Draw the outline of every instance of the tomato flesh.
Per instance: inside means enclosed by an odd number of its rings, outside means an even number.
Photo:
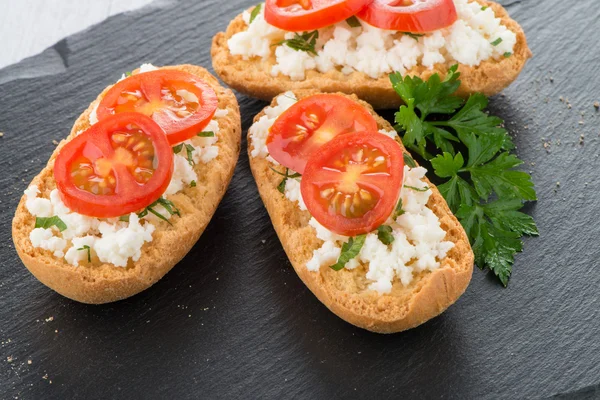
[[[374,0],[371,4],[360,11],[357,16],[371,25],[383,29],[415,33],[426,33],[445,28],[453,24],[458,18],[455,6],[453,0]]]
[[[307,164],[301,183],[302,197],[311,215],[324,227],[340,235],[353,236],[370,232],[382,225],[391,214],[396,206],[403,178],[403,157],[401,147],[392,139],[377,132],[357,132],[339,136],[324,145],[312,155]]]
[[[54,175],[61,198],[68,208],[80,214],[101,218],[118,217],[144,208],[159,198],[167,188],[173,172],[173,152],[161,128],[151,119],[141,114],[131,113],[121,113],[102,120],[70,141],[60,151],[54,164]]]
[[[116,84],[109,90],[101,101],[97,110],[97,114],[99,121],[111,115],[126,112],[136,112],[151,117],[165,132],[169,141],[173,145],[193,137],[209,124],[216,110],[218,102],[215,92],[210,86],[195,76],[186,72],[176,70],[162,69],[133,75]]]
[[[265,5],[265,20],[270,24],[284,30],[293,31],[306,31],[319,29],[345,20],[355,14],[364,7],[374,0],[266,0]]]
[[[346,134],[352,132],[377,130],[377,124],[372,115],[360,104],[346,97],[334,94],[320,94],[307,97],[299,101],[279,116],[270,129],[267,139],[267,147],[271,156],[278,162],[286,167],[302,174],[307,161],[311,154],[324,144],[341,134]]]

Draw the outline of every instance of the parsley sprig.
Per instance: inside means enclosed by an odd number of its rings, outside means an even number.
[[[285,172],[281,172],[271,167],[269,167],[271,170],[280,175],[284,177],[283,178],[279,185],[278,184],[277,189],[280,193],[284,194],[285,193],[285,189],[286,183],[289,178],[295,179],[301,177],[301,173],[297,173],[289,174],[289,168],[286,168]]]
[[[530,174],[515,169],[524,162],[510,151],[515,148],[512,140],[502,125],[503,121],[484,112],[489,102],[483,94],[473,94],[466,101],[454,95],[460,84],[458,68],[453,65],[442,82],[438,74],[434,74],[426,82],[417,77],[402,77],[398,72],[389,76],[395,90],[405,103],[395,115],[396,129],[403,134],[403,142],[406,147],[431,163],[434,172],[441,182],[438,188],[467,232],[475,254],[475,260],[480,269],[489,268],[506,287],[512,271],[515,253],[522,251],[522,235],[534,236],[539,234],[532,217],[520,211],[526,201],[535,201],[537,197]]]
[[[318,29],[310,32],[305,32],[302,34],[295,33],[294,37],[290,39],[285,39],[275,44],[278,45],[286,45],[291,48],[297,51],[304,51],[312,54],[317,55],[316,49],[315,48],[317,40],[319,36]]]

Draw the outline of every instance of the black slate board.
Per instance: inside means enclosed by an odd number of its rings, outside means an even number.
[[[17,202],[32,177],[44,166],[53,149],[52,140],[66,137],[74,120],[107,84],[145,61],[159,65],[189,63],[210,66],[210,38],[253,1],[188,1],[156,3],[139,11],[116,16],[80,34],[65,39],[42,54],[0,71],[0,163],[2,196],[0,200],[0,388],[3,398],[398,398],[489,398],[600,397],[599,239],[598,212],[600,118],[592,103],[600,99],[600,40],[600,10],[594,0],[501,1],[526,30],[534,56],[517,82],[491,101],[490,110],[505,119],[538,189],[539,202],[529,207],[540,227],[541,238],[526,240],[525,252],[518,256],[509,289],[503,289],[489,274],[476,270],[466,294],[443,315],[410,332],[386,336],[366,332],[343,322],[319,303],[295,275],[272,228],[249,170],[245,142],[232,184],[205,234],[185,259],[154,287],[128,300],[105,306],[87,306],[65,299],[37,282],[23,267],[11,243],[10,224]],[[264,103],[239,95],[245,131]]]

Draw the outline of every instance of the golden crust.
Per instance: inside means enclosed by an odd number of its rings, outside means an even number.
[[[339,92],[356,95],[369,103],[376,109],[397,108],[403,103],[393,89],[387,75],[375,80],[360,71],[345,75],[339,69],[321,73],[315,70],[307,71],[306,79],[302,81],[292,81],[289,77],[281,75],[274,77],[269,73],[275,62],[274,49],[270,59],[264,61],[257,57],[247,60],[230,54],[227,42],[233,35],[246,29],[241,13],[229,25],[226,32],[220,32],[214,37],[211,50],[213,67],[222,80],[235,90],[263,100],[269,101],[279,94],[288,90],[318,89],[323,92]],[[532,54],[528,47],[525,35],[518,23],[510,18],[506,10],[499,4],[484,0],[476,0],[483,5],[490,6],[506,27],[517,34],[517,42],[512,56],[498,61],[492,59],[482,62],[479,66],[473,67],[458,65],[462,83],[456,94],[465,97],[477,91],[490,96],[498,93],[511,84],[517,77]],[[450,65],[437,64],[431,69],[419,66],[407,71],[407,75],[416,76],[426,79],[435,73],[445,76]]]
[[[194,168],[198,176],[197,185],[169,197],[181,211],[181,218],[171,218],[172,226],[163,221],[157,223],[152,242],[144,244],[141,258],[136,262],[129,261],[127,268],[116,267],[111,264],[102,264],[97,260],[92,260],[92,264],[75,267],[55,257],[48,251],[33,247],[28,236],[35,224],[35,218],[26,209],[24,195],[19,203],[12,225],[13,240],[20,258],[33,275],[47,286],[67,297],[80,302],[98,304],[120,300],[136,294],[153,285],[186,255],[199,238],[209,222],[224,194],[231,179],[239,155],[241,136],[241,123],[238,103],[232,91],[222,87],[206,69],[191,65],[164,67],[182,70],[198,76],[213,87],[219,100],[218,108],[228,110],[228,115],[219,119],[219,156],[207,164],[198,164]],[[76,132],[89,128],[89,116],[96,103],[105,95],[108,86],[76,121],[69,136],[55,150],[47,165],[31,183],[36,185],[46,198],[56,186],[53,175],[54,159],[64,144],[75,136]]]
[[[313,228],[307,224],[311,215],[306,211],[301,211],[296,204],[283,196],[276,188],[282,178],[269,168],[269,162],[263,158],[255,158],[250,155],[252,144],[249,139],[248,149],[251,169],[261,196],[280,240],[297,274],[322,303],[344,320],[367,330],[383,333],[394,333],[415,327],[442,313],[464,293],[472,276],[474,257],[466,233],[435,186],[425,179],[433,192],[427,205],[439,217],[442,227],[447,233],[445,240],[452,241],[456,245],[441,263],[440,268],[432,272],[423,272],[415,276],[412,283],[406,287],[396,280],[390,294],[381,295],[376,292],[366,290],[367,284],[364,267],[336,272],[329,268],[321,268],[319,272],[312,272],[305,268],[313,253],[323,242],[316,237]],[[392,126],[374,112],[372,107],[355,96],[348,96],[358,101],[374,115],[380,129],[393,130]],[[318,91],[295,91],[297,98],[303,98]],[[255,117],[255,122],[263,115],[264,111]]]

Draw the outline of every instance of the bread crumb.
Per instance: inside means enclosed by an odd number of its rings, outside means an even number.
[[[60,143],[58,141],[53,139],[52,142],[54,145],[58,145]]]
[[[7,362],[10,363],[13,361],[13,357],[12,356],[8,356],[7,358]]]
[[[32,364],[32,360],[30,358],[28,361],[27,359],[27,364],[30,365]]]
[[[46,317],[45,322],[51,322],[55,319],[53,318],[55,317],[51,316],[47,318]]]
[[[596,110],[598,111],[600,108],[600,102],[596,101],[593,105]]]
[[[3,137],[4,135],[4,133],[2,132],[0,132],[0,137]]]
[[[46,373],[43,377],[42,375],[42,379],[47,380],[48,378],[48,374]]]

